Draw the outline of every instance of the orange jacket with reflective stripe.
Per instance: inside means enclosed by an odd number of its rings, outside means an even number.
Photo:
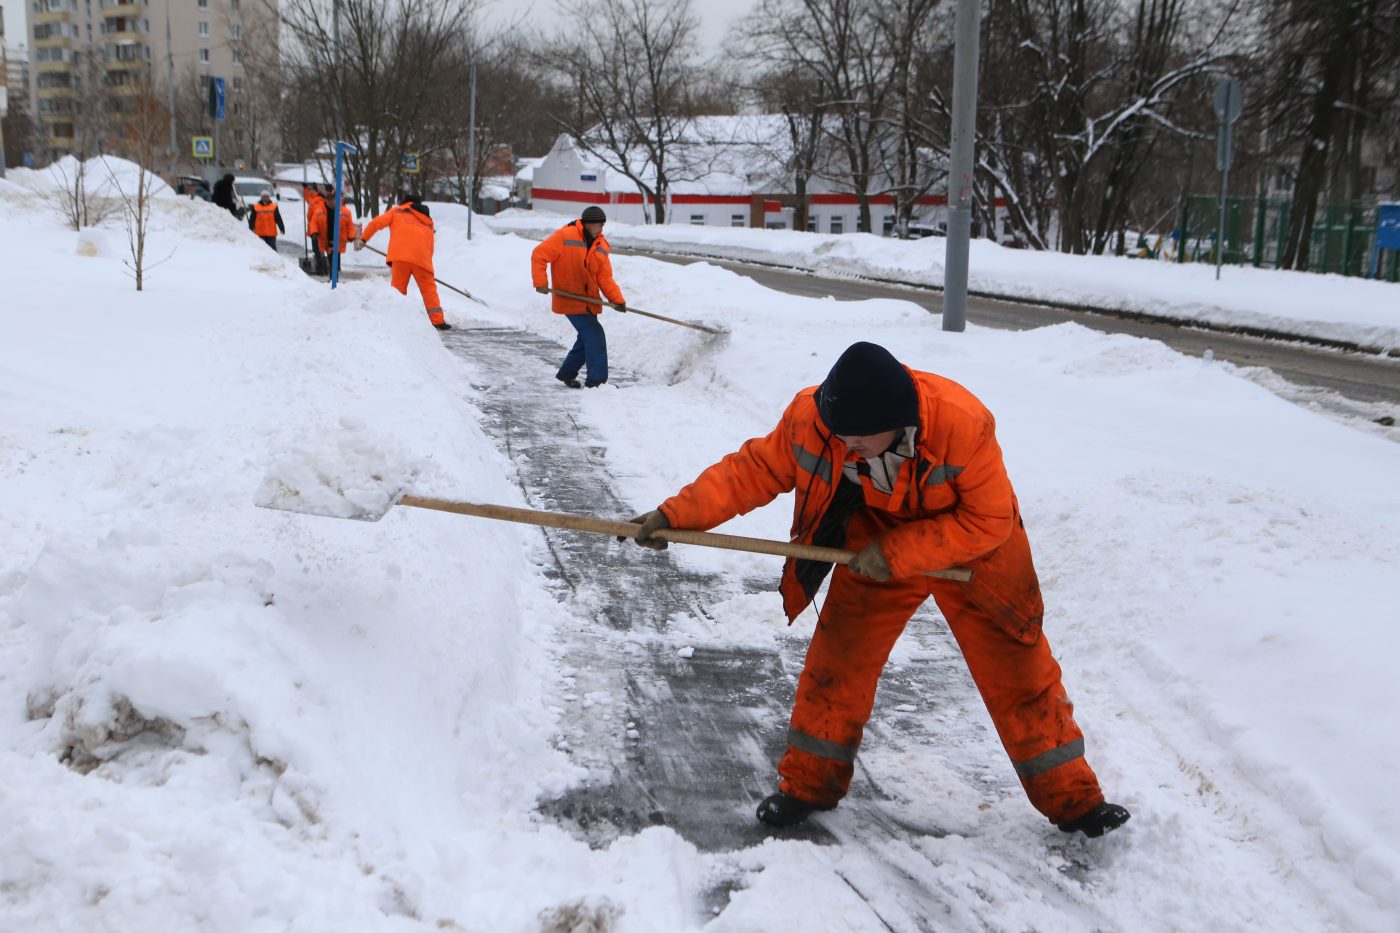
[[[390,233],[386,264],[397,262],[406,262],[432,272],[433,268],[432,260],[434,251],[434,225],[431,218],[415,210],[406,202],[383,213],[366,224],[360,237],[367,242],[378,231],[387,227]]]
[[[275,237],[278,232],[278,205],[272,202],[264,204],[260,199],[250,206],[253,213],[253,232],[260,237]]]
[[[586,244],[582,221],[576,220],[558,230],[535,248],[531,254],[532,278],[534,287],[551,284],[554,288],[598,299],[601,293],[610,303],[623,304],[625,300],[613,277],[608,242],[600,232],[590,246]],[[603,306],[556,295],[552,299],[552,310],[559,314],[602,313]],[[551,283],[546,276],[546,265],[550,268]]]
[[[894,578],[910,576],[963,564],[974,571],[968,595],[995,615],[1009,606],[1040,621],[1040,596],[1029,554],[1011,547],[997,559],[997,551],[1020,522],[1018,507],[995,435],[995,419],[976,397],[957,383],[937,375],[910,370],[918,391],[920,416],[914,456],[903,463],[888,494],[879,491],[868,476],[861,476],[865,507],[883,514],[888,529],[880,536],[881,548]],[[818,415],[813,386],[799,392],[771,434],[749,440],[660,506],[674,528],[706,530],[765,504],[784,492],[796,491],[791,541],[809,544],[833,498],[848,454],[844,443],[826,430]],[[807,588],[798,581],[794,559],[786,561],[781,587],[785,610],[791,621],[811,602],[821,578]]]

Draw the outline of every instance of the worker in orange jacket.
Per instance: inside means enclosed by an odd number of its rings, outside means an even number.
[[[626,312],[625,299],[613,278],[608,243],[602,232],[606,219],[604,211],[596,206],[588,206],[578,219],[558,230],[536,247],[531,254],[532,280],[537,293],[548,294],[552,285],[545,272],[548,266],[553,288],[598,300],[600,293],[620,312]],[[577,332],[576,340],[557,372],[556,378],[570,388],[581,388],[577,377],[581,368],[587,366],[585,386],[593,388],[608,380],[608,363],[605,333],[599,320],[603,305],[555,294],[552,298],[552,311],[564,315]]]
[[[317,185],[309,184],[303,187],[303,195],[305,203],[306,217],[305,235],[310,241],[313,260],[313,275],[328,275],[326,249],[321,245],[324,240],[328,222],[326,205]]]
[[[387,227],[391,231],[386,261],[391,269],[391,285],[406,296],[409,278],[416,282],[430,321],[438,330],[451,330],[450,325],[446,323],[436,285],[432,261],[434,250],[434,225],[427,207],[418,195],[409,195],[405,202],[388,210],[369,222],[355,243],[359,251],[376,232]]]
[[[248,214],[249,229],[276,252],[277,246],[277,235],[279,231],[285,234],[285,227],[277,204],[272,201],[272,191],[266,188],[261,190],[259,200],[252,205]]]
[[[780,789],[761,802],[756,816],[772,826],[793,826],[814,811],[833,809],[847,791],[865,724],[872,710],[878,679],[893,645],[916,610],[931,594],[946,619],[1031,804],[1062,830],[1097,837],[1127,822],[1128,810],[1107,802],[1084,755],[1084,742],[1042,626],[1042,598],[1019,508],[996,440],[994,418],[976,397],[952,380],[903,367],[884,347],[858,342],[844,352],[821,385],[799,391],[772,433],[748,441],[651,512],[632,520],[642,526],[636,540],[645,547],[664,548],[658,529],[708,529],[796,489],[792,541],[857,551],[848,566],[836,566],[798,684],[785,753],[779,765]],[[790,622],[813,600],[832,565],[789,558],[779,585]],[[973,571],[969,582],[929,577],[924,572],[962,565]]]

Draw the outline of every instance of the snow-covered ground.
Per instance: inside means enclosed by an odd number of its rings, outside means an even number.
[[[778,839],[734,855],[703,854],[661,826],[592,851],[532,810],[582,777],[552,739],[566,692],[556,651],[561,630],[583,624],[547,588],[538,536],[527,528],[401,508],[372,524],[256,508],[257,497],[330,486],[367,496],[416,470],[418,493],[522,505],[510,463],[480,428],[478,373],[444,349],[418,304],[369,274],[328,292],[218,209],[177,197],[159,200],[149,248],[160,259],[138,295],[125,274],[120,225],[75,234],[39,199],[11,180],[0,188],[0,754],[0,926],[7,930],[566,930],[580,917],[612,930],[860,930],[885,928],[837,877],[841,852]],[[1062,325],[1026,332],[942,333],[924,310],[900,301],[842,303],[776,294],[720,269],[617,256],[614,271],[630,302],[727,328],[724,340],[632,316],[604,315],[614,367],[635,382],[569,394],[541,370],[538,391],[563,394],[607,445],[609,468],[636,509],[650,508],[746,437],[768,431],[795,390],[817,382],[850,341],[876,340],[910,364],[963,381],[993,409],[1045,585],[1048,626],[1105,790],[1135,813],[1123,831],[1079,847],[1097,866],[1078,895],[1118,930],[1400,928],[1400,809],[1390,788],[1400,749],[1388,712],[1400,706],[1394,581],[1400,577],[1400,446],[1291,406],[1220,364],[1183,357],[1154,342]],[[951,834],[920,840],[947,887],[987,929],[1076,929],[1074,916],[984,865],[989,839],[1060,839],[1025,803],[1003,758],[981,762],[1001,792],[982,808],[937,781],[947,749],[930,746],[899,766],[914,788],[910,817]],[[527,238],[481,234],[465,242],[463,209],[437,204],[439,276],[488,300],[489,311],[444,292],[451,320],[571,338],[572,331],[529,287]],[[746,595],[739,584],[714,594],[714,627],[689,623],[694,644],[773,645],[811,631],[811,613],[785,628],[776,596]],[[743,867],[742,889],[706,924],[697,902],[719,859]],[[783,538],[791,509],[786,499],[729,524],[736,533]],[[672,559],[743,580],[751,557],[674,547]],[[1359,283],[1323,277],[1344,306]],[[373,273],[383,260],[361,252],[347,263]]]
[[[1214,266],[1101,256],[1078,256],[1004,248],[982,238],[971,243],[969,289],[1006,297],[1144,314],[1347,342],[1366,348],[1388,350],[1400,347],[1400,284],[1328,275],[1225,266],[1216,282]],[[866,234],[823,234],[775,230],[681,225],[645,226],[609,223],[605,234],[619,248],[686,252],[716,258],[768,262],[823,274],[864,276],[942,287],[946,243],[942,237],[905,241]],[[570,218],[513,209],[489,219],[494,228],[536,235],[551,232]]]

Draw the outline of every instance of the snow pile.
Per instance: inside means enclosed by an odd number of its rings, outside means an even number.
[[[1395,311],[1400,305],[1400,285],[1341,276],[1225,266],[1217,283],[1213,266],[1102,256],[1079,256],[1005,248],[981,238],[971,242],[969,288],[976,292],[1030,301],[1043,301],[1237,327],[1248,327],[1345,342],[1384,351],[1400,347],[1400,328]],[[790,231],[681,225],[641,226],[609,222],[606,233],[614,247],[678,252],[720,259],[766,262],[828,275],[857,275],[941,288],[946,240],[938,237],[907,241],[864,234],[824,234]],[[568,218],[513,209],[488,218],[493,229],[538,237],[550,232]]]
[[[87,197],[106,198],[135,197],[142,170],[136,163],[112,155],[98,155],[82,161],[71,155],[64,155],[46,167],[38,169],[17,168],[8,170],[9,180],[19,186],[42,195],[52,196],[64,191],[76,192],[80,178]],[[150,195],[159,198],[176,198],[174,190],[156,174],[145,172]]]
[[[392,438],[376,437],[366,433],[363,420],[349,416],[341,416],[340,431],[315,443],[302,444],[277,460],[258,488],[254,501],[258,506],[332,517],[377,520],[388,510],[405,487],[422,468],[423,460],[409,455]]]

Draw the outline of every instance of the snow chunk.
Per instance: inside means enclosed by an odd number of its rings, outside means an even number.
[[[403,490],[424,466],[425,459],[412,457],[391,439],[363,429],[363,421],[345,415],[339,432],[295,448],[279,459],[262,481],[255,495],[255,502],[259,507],[282,509],[332,517],[377,520],[391,507]]]

